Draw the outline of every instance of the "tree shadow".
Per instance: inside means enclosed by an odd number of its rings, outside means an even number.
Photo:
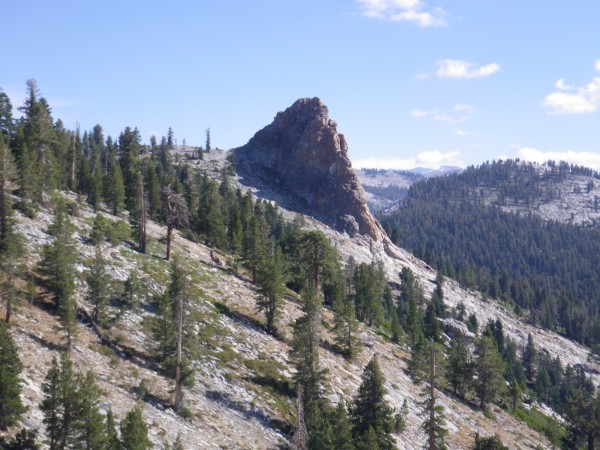
[[[238,401],[233,399],[229,393],[215,390],[208,390],[206,393],[206,397],[211,400],[227,407],[242,414],[246,420],[256,420],[266,427],[283,433],[290,436],[292,429],[289,423],[271,417],[265,412],[253,405]]]

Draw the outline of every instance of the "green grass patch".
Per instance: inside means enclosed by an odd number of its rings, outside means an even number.
[[[516,410],[509,410],[510,413],[527,424],[530,428],[547,437],[550,442],[564,449],[568,448],[567,442],[568,434],[563,425],[551,417],[544,414],[536,408],[526,409],[517,408]]]

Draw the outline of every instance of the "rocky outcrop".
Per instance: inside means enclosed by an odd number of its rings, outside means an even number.
[[[256,133],[245,146],[235,149],[235,159],[239,173],[250,180],[259,178],[271,188],[283,193],[295,201],[295,206],[303,212],[313,215],[339,230],[353,236],[357,234],[367,235],[376,240],[386,239],[381,227],[368,210],[364,191],[353,171],[348,156],[348,148],[344,135],[337,133],[337,123],[328,117],[328,109],[319,98],[304,98],[296,101],[290,108],[277,114],[273,122]]]

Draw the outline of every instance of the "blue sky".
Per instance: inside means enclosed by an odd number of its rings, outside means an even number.
[[[213,147],[228,148],[243,145],[256,131],[272,121],[274,115],[302,97],[320,97],[347,139],[354,166],[402,167],[476,164],[501,157],[568,159],[600,169],[600,4],[597,0],[308,0],[86,1],[3,1],[0,39],[4,43],[0,74],[0,86],[11,98],[15,107],[23,102],[26,80],[33,77],[52,107],[54,119],[61,118],[69,128],[91,129],[98,122],[113,137],[127,126],[138,127],[146,142],[151,134],[163,135],[172,126],[179,143],[203,145],[205,128],[210,127]]]

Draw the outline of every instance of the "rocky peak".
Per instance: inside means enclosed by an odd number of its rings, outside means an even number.
[[[383,240],[385,235],[381,227],[368,210],[364,191],[352,169],[348,154],[348,147],[344,136],[338,133],[336,121],[330,119],[327,107],[317,97],[299,99],[291,107],[277,114],[273,122],[256,133],[246,145],[235,150],[236,163],[240,172],[249,182],[258,177],[271,188],[283,193],[292,199],[299,210],[313,215],[341,231],[347,232],[351,236],[358,234],[368,235],[376,240]]]

